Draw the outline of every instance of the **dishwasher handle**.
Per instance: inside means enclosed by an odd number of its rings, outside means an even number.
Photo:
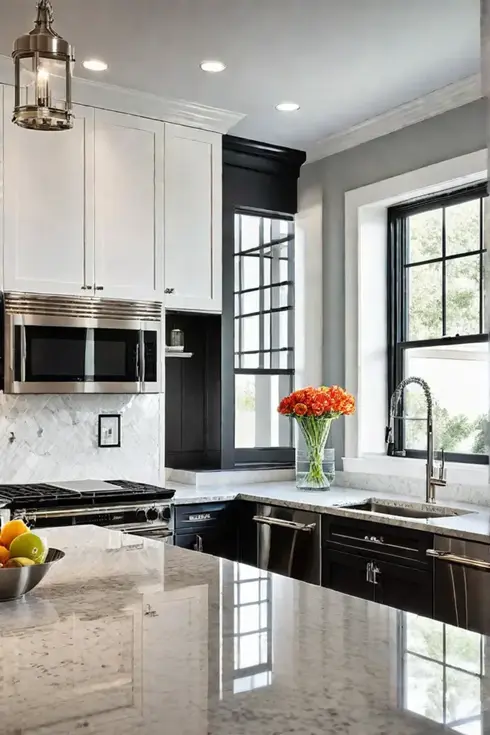
[[[281,519],[262,516],[253,516],[253,520],[257,523],[272,526],[278,526],[296,531],[311,532],[316,528],[317,523],[305,524]]]
[[[445,561],[449,563],[460,565],[468,568],[472,568],[484,571],[490,571],[490,563],[483,560],[457,555],[450,552],[434,549],[427,549],[426,555],[440,561]]]

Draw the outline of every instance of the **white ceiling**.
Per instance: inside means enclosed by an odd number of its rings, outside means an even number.
[[[307,147],[316,141],[479,71],[480,57],[479,0],[53,0],[56,29],[76,46],[77,75],[152,93],[245,113],[247,117],[232,131],[238,135],[290,146]],[[35,0],[0,0],[0,54],[10,54],[14,38],[30,29],[35,12]],[[108,62],[109,70],[101,75],[85,71],[79,62],[94,55]],[[198,67],[203,59],[221,59],[229,66],[222,74],[204,74]],[[302,105],[299,113],[277,113],[275,103],[290,99]]]

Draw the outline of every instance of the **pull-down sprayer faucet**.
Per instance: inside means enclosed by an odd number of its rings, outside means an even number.
[[[439,469],[438,477],[433,477],[434,469],[434,447],[433,424],[433,402],[429,384],[424,380],[417,377],[409,377],[401,381],[391,396],[388,423],[386,428],[385,441],[387,445],[388,455],[392,453],[394,443],[393,434],[393,419],[405,417],[396,415],[400,401],[404,393],[405,388],[412,383],[418,385],[422,388],[426,401],[427,408],[426,421],[427,445],[426,482],[426,503],[435,503],[435,486],[446,486],[444,451],[441,452],[442,456],[441,465]]]

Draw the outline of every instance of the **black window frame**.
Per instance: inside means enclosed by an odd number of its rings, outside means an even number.
[[[404,376],[404,350],[416,347],[446,346],[473,343],[484,343],[489,341],[488,332],[485,332],[484,275],[484,266],[486,253],[484,239],[484,201],[488,195],[488,185],[485,180],[468,186],[455,188],[433,195],[415,199],[388,209],[387,286],[387,304],[388,384],[387,407],[388,412],[391,395]],[[408,312],[406,275],[408,268],[431,263],[442,262],[442,316],[443,334],[445,330],[445,294],[446,288],[445,267],[447,262],[459,257],[470,257],[478,254],[480,258],[480,333],[467,336],[442,336],[438,338],[411,341],[407,338]],[[451,206],[480,198],[480,249],[455,255],[446,253],[445,208]],[[408,244],[408,218],[412,215],[443,208],[442,241],[441,258],[432,258],[411,264],[407,264]],[[396,420],[394,430],[394,455],[400,457],[425,458],[426,451],[405,448],[405,438],[404,421]],[[453,452],[446,452],[446,459],[450,461],[483,465],[489,463],[488,455]]]
[[[242,251],[235,246],[233,250],[233,272],[232,270],[234,304],[237,297],[239,301],[242,293],[256,291],[260,292],[260,303],[258,311],[247,313],[246,316],[255,316],[264,317],[270,314],[271,322],[273,313],[289,312],[290,316],[288,320],[288,347],[272,350],[272,324],[270,338],[269,349],[265,349],[263,343],[263,327],[260,323],[259,350],[251,352],[236,351],[235,340],[233,351],[233,381],[237,374],[250,375],[269,375],[290,376],[290,387],[292,392],[294,385],[295,336],[294,331],[294,284],[295,261],[294,254],[296,233],[294,215],[248,207],[236,207],[234,211],[234,220],[237,215],[254,216],[262,219],[260,230],[259,247]],[[270,286],[263,284],[262,267],[260,267],[260,279],[258,288],[250,289],[243,289],[235,284],[235,259],[257,250],[257,257],[262,258],[264,250],[271,246],[288,243],[289,247],[287,280],[271,281]],[[294,435],[292,421],[290,430],[291,446],[237,448],[233,431],[234,467],[244,466],[249,468],[254,465],[262,467],[270,465],[276,467],[280,466],[289,467],[294,466]],[[292,234],[275,239],[270,242],[264,242],[263,219],[287,221],[292,224]],[[288,287],[288,302],[286,306],[272,308],[272,291],[270,309],[264,309],[263,293],[266,289],[284,285]],[[235,365],[237,358],[241,363],[241,357],[245,354],[259,354],[259,367],[247,368]],[[288,368],[272,367],[272,354],[284,352],[288,353]],[[241,310],[237,316],[234,305],[233,315],[234,331],[240,322]],[[233,406],[233,430],[235,427],[235,391],[233,390],[234,397]],[[264,367],[264,354],[269,354],[269,367]]]

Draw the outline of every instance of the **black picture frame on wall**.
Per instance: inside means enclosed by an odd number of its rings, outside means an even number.
[[[121,448],[121,414],[100,414],[98,418],[98,448]]]

